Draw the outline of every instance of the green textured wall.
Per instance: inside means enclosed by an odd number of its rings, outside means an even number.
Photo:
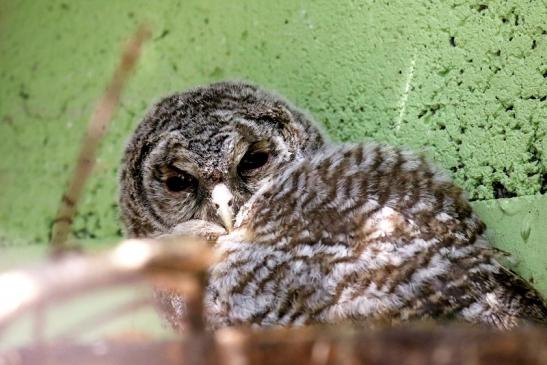
[[[75,235],[81,239],[111,240],[119,234],[116,203],[116,170],[124,142],[150,104],[167,93],[215,80],[243,78],[276,90],[306,109],[322,122],[334,139],[355,141],[370,138],[427,150],[464,187],[489,226],[494,243],[521,258],[518,269],[547,291],[547,200],[544,194],[547,189],[546,27],[547,9],[545,1],[410,1],[330,1],[234,1],[218,0],[32,1],[0,0],[0,244],[6,246],[45,243],[53,216],[81,140],[82,134],[95,102],[103,90],[117,61],[123,39],[144,19],[152,23],[154,38],[146,47],[137,70],[124,95],[113,124],[100,150],[98,164],[75,225]]]

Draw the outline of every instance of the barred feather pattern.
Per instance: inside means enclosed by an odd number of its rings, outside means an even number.
[[[242,207],[236,219],[235,231],[218,239],[217,248],[223,257],[211,270],[206,301],[210,324],[215,328],[237,324],[272,325],[297,325],[369,320],[401,321],[419,319],[459,319],[506,329],[524,322],[547,322],[547,308],[540,294],[514,273],[497,263],[493,249],[484,237],[485,225],[475,214],[460,188],[423,157],[397,148],[379,144],[361,144],[326,148],[309,159],[302,160],[264,186]]]

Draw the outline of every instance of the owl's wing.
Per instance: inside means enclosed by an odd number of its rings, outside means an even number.
[[[520,323],[524,322],[540,324],[547,324],[547,305],[545,301],[537,290],[525,280],[513,271],[502,266],[500,266],[498,271],[493,273],[491,278],[497,287],[496,293],[499,293],[498,297],[501,302],[499,309],[499,313],[492,313],[493,321],[505,318],[505,322],[512,323]]]

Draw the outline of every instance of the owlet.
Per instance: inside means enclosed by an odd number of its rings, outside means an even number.
[[[371,320],[395,321],[428,318],[457,318],[508,329],[523,321],[544,322],[547,317],[547,307],[539,294],[515,274],[498,264],[492,248],[483,237],[485,226],[472,211],[461,190],[426,160],[409,152],[382,145],[329,146],[311,118],[281,98],[254,86],[235,82],[224,82],[173,95],[160,101],[142,121],[128,145],[122,163],[120,186],[120,203],[122,219],[128,236],[139,237],[176,233],[210,235],[223,234],[215,245],[224,258],[211,268],[206,301],[208,319],[212,328],[235,324],[283,325]],[[161,305],[174,326],[183,320],[183,299],[174,293],[159,292]]]

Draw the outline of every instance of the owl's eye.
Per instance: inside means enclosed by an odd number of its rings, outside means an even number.
[[[197,180],[192,176],[186,173],[182,172],[181,173],[167,177],[164,183],[166,188],[171,192],[178,192],[187,191],[193,189],[197,186]]]
[[[243,157],[240,162],[238,166],[238,170],[241,174],[248,171],[257,169],[263,166],[268,162],[270,154],[266,151],[257,150],[259,151],[248,151]]]

